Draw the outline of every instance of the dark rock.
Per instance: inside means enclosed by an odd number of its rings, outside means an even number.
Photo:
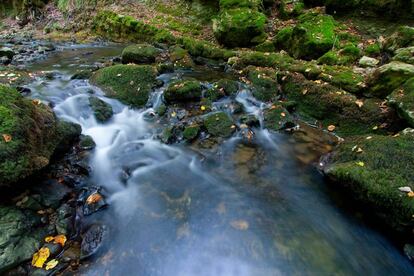
[[[218,113],[214,113],[207,115],[204,119],[204,125],[207,129],[208,133],[209,133],[214,136],[222,137],[226,138],[231,136],[235,131],[235,127],[233,123],[233,121],[230,117],[230,116],[223,112],[216,112]]]
[[[112,106],[97,97],[89,97],[89,102],[90,106],[94,112],[95,117],[98,121],[103,123],[108,121],[113,115],[113,111]]]
[[[81,252],[81,259],[85,259],[97,254],[101,251],[107,238],[108,234],[108,230],[106,226],[104,225],[98,224],[94,224],[82,235]]]
[[[80,141],[79,145],[82,150],[91,150],[95,148],[96,146],[96,145],[92,137],[88,135],[82,135],[80,139]]]

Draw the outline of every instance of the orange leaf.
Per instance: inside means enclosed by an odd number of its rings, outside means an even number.
[[[412,191],[406,194],[408,195],[406,196],[410,197],[414,197],[414,192]]]
[[[12,141],[12,136],[8,134],[4,134],[2,135],[5,142],[8,143]]]
[[[58,235],[54,237],[54,243],[56,244],[60,244],[63,248],[65,244],[67,240],[67,239],[65,235]]]
[[[86,202],[88,205],[96,203],[100,201],[101,199],[102,201],[102,196],[98,193],[94,193],[92,194],[87,198]]]

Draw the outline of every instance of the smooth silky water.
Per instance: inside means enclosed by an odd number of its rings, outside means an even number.
[[[303,147],[288,134],[257,129],[254,146],[236,134],[213,150],[199,146],[186,144],[166,145],[156,139],[162,128],[158,118],[154,114],[154,108],[160,104],[164,86],[153,93],[148,107],[140,110],[128,108],[116,100],[105,97],[102,91],[83,80],[70,80],[70,76],[78,69],[93,67],[96,61],[120,54],[122,46],[67,46],[44,61],[28,67],[34,72],[45,71],[56,71],[54,80],[37,79],[29,86],[32,90],[31,97],[52,103],[58,118],[81,124],[84,134],[92,136],[97,144],[89,163],[93,171],[89,182],[105,187],[111,207],[88,218],[86,223],[104,223],[109,229],[105,249],[101,254],[81,265],[79,273],[87,275],[327,275],[350,275],[364,273],[368,275],[414,275],[414,267],[384,236],[364,225],[338,207],[330,195],[322,176],[311,165],[300,161],[314,155],[313,146]],[[91,93],[113,106],[115,115],[109,122],[102,124],[96,121],[88,104]],[[248,89],[241,89],[236,100],[244,105],[246,111],[260,117],[264,104],[254,100]],[[166,83],[186,73],[160,75]],[[227,104],[225,100],[214,105],[220,109]]]

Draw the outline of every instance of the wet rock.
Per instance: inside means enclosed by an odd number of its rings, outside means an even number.
[[[79,80],[88,79],[92,76],[92,72],[89,70],[82,70],[78,72],[73,75],[72,75],[71,79],[73,80],[77,79]]]
[[[160,50],[159,50],[153,46],[148,44],[139,44],[135,45],[132,45],[125,48],[122,53],[122,63],[125,64],[131,63],[140,64],[150,64],[155,62],[156,58],[160,53]]]
[[[0,57],[6,57],[10,60],[14,58],[15,52],[14,53],[13,49],[7,47],[4,47],[0,48]]]
[[[157,108],[156,113],[159,115],[157,116],[162,116],[166,114],[167,110],[167,106],[164,104],[162,104]]]
[[[398,111],[399,115],[407,121],[411,127],[414,127],[414,76],[404,84],[399,88],[398,88],[392,93],[387,98],[390,104]]]
[[[276,131],[295,127],[296,125],[293,121],[293,119],[287,110],[281,106],[271,106],[273,107],[264,111],[264,123],[265,127]]]
[[[0,117],[1,119],[0,132],[2,136],[0,140],[0,186],[5,185],[10,185],[18,181],[47,166],[52,155],[66,149],[68,145],[72,143],[80,133],[80,127],[70,123],[58,123],[51,109],[47,106],[36,101],[33,101],[23,98],[16,90],[0,85]]]
[[[186,127],[183,132],[183,136],[187,141],[191,141],[195,139],[198,135],[200,130],[200,126],[195,124]]]
[[[379,64],[379,60],[377,60],[377,59],[365,56],[363,56],[359,61],[359,65],[362,67],[375,67]]]
[[[249,115],[244,115],[240,117],[240,122],[241,124],[245,124],[250,127],[259,127],[260,125],[260,121],[256,116],[252,114],[247,114]]]
[[[9,57],[4,56],[2,57],[0,57],[0,64],[5,65],[7,65],[11,63],[11,59],[7,58]]]
[[[25,87],[20,86],[16,87],[16,90],[23,95],[27,95],[31,93],[31,89],[26,87]]]
[[[197,81],[187,80],[183,81],[177,81],[170,84],[164,93],[164,99],[168,102],[166,103],[191,101],[200,99],[202,94],[202,90],[201,83]]]
[[[147,103],[150,92],[156,83],[156,70],[154,67],[147,65],[114,65],[116,66],[107,67],[99,70],[91,77],[91,82],[100,87],[105,91],[107,96],[115,98],[123,102],[123,103],[137,107],[142,107]]]
[[[224,112],[216,112],[218,113],[214,113],[207,115],[204,119],[204,125],[207,129],[208,133],[214,136],[227,138],[228,137],[229,137],[235,132],[236,128],[232,120],[229,115],[228,115]]]
[[[414,261],[414,245],[410,244],[405,244],[403,249],[405,254],[409,259],[409,260]]]
[[[92,137],[88,135],[82,135],[80,139],[80,141],[79,145],[82,150],[92,150],[96,145]]]
[[[94,115],[97,121],[103,123],[107,122],[113,115],[113,111],[112,106],[97,97],[89,97],[89,104],[92,109],[94,113]]]
[[[40,201],[43,206],[54,208],[58,208],[65,197],[66,197],[72,192],[67,186],[62,184],[55,180],[48,180],[39,185],[33,186],[33,192],[40,195]]]
[[[247,74],[247,78],[252,82],[253,86],[253,95],[258,99],[262,101],[269,101],[276,98],[278,91],[278,85],[276,76],[276,72],[274,69],[264,68],[257,68],[250,65],[246,70]]]
[[[108,234],[108,230],[106,226],[104,225],[98,224],[94,224],[82,235],[81,252],[81,259],[85,259],[97,254],[103,249],[104,244],[106,241]]]
[[[378,216],[379,220],[386,224],[394,230],[409,233],[412,231],[414,224],[412,217],[414,210],[414,202],[410,196],[399,191],[399,187],[407,187],[414,188],[412,181],[414,177],[414,171],[408,168],[414,163],[414,133],[408,130],[395,136],[383,136],[379,135],[363,136],[354,137],[346,139],[335,151],[328,160],[329,164],[322,169],[330,180],[339,185],[351,193],[355,199],[363,203]]]
[[[63,204],[63,205],[59,207],[56,211],[57,216],[55,224],[56,232],[60,234],[68,235],[74,232],[74,221],[75,209],[67,204]]]
[[[377,69],[370,77],[368,84],[370,88],[367,92],[368,95],[373,96],[380,98],[385,98],[401,85],[406,82],[409,78],[414,77],[414,65],[404,63],[396,61],[390,63],[382,66]]]
[[[170,60],[176,69],[177,68],[182,69],[186,69],[193,68],[195,65],[192,59],[187,50],[184,49],[178,46],[172,46],[169,51],[170,51]]]
[[[81,197],[85,200],[83,206],[83,214],[87,216],[99,211],[100,210],[108,206],[103,196],[99,191],[99,189],[97,189],[92,191],[87,190]]]

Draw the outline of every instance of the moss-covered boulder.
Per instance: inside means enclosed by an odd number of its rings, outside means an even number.
[[[368,137],[363,136],[346,139],[338,148],[331,157],[330,164],[323,170],[330,179],[344,187],[352,193],[353,197],[369,206],[379,217],[382,222],[387,224],[396,230],[411,232],[414,226],[414,221],[412,217],[414,213],[414,202],[413,198],[408,196],[406,192],[399,191],[400,187],[409,187],[413,189],[414,170],[411,168],[414,163],[414,135],[410,131],[406,131],[397,136],[384,136],[376,135]]]
[[[190,125],[185,128],[183,132],[183,136],[187,141],[191,141],[195,139],[198,135],[200,131],[200,126],[196,124],[192,125]]]
[[[400,48],[403,48],[410,47],[414,46],[414,27],[406,26],[401,26],[398,30],[387,39],[384,45],[384,49],[385,49],[390,52],[393,52]]]
[[[277,75],[275,70],[270,68],[262,68],[250,66],[246,70],[248,80],[252,83],[253,87],[253,95],[258,99],[262,101],[269,101],[275,99],[278,93]]]
[[[398,88],[391,94],[387,98],[392,106],[394,106],[402,118],[403,118],[409,123],[411,127],[414,127],[414,78],[410,78],[406,83],[401,86],[403,87]]]
[[[221,10],[237,8],[248,8],[255,9],[262,4],[262,0],[220,0],[219,3],[220,8]]]
[[[332,16],[316,13],[308,13],[298,17],[298,24],[294,27],[288,27],[281,30],[277,34],[275,40],[275,44],[277,48],[285,50],[294,57],[308,60],[313,59],[317,59],[333,48],[335,41],[335,28],[336,23]]]
[[[353,45],[348,45],[338,50],[332,50],[326,53],[318,59],[318,63],[322,64],[333,65],[348,65],[354,63],[358,60],[361,55],[361,51],[357,46]]]
[[[395,56],[393,58],[394,61],[398,61],[414,65],[414,46],[410,47],[397,49],[395,52]]]
[[[214,34],[217,40],[222,44],[228,47],[245,47],[258,44],[262,42],[266,39],[265,30],[266,16],[260,12],[254,9],[244,8],[236,8],[234,9],[229,9],[223,10],[213,24]]]
[[[97,97],[89,97],[89,103],[94,113],[94,115],[97,121],[102,122],[102,123],[108,121],[113,115],[113,111],[112,106]]]
[[[151,90],[156,84],[156,79],[157,73],[154,67],[147,65],[116,65],[110,67],[104,68],[97,71],[91,78],[92,83],[100,87],[105,91],[107,96],[115,98],[126,104],[137,107],[142,107],[147,103]]]
[[[369,90],[367,91],[367,95],[374,96],[380,98],[384,98],[393,92],[397,88],[399,87],[409,79],[414,76],[414,65],[394,61],[378,68],[370,77],[368,81]]]
[[[71,79],[73,80],[77,79],[80,80],[89,79],[91,77],[92,73],[92,71],[90,70],[81,70],[77,72],[73,75],[72,75]]]
[[[202,87],[200,82],[193,80],[183,80],[181,81],[176,81],[170,84],[164,93],[164,98],[167,103],[178,102],[193,101],[201,99],[202,93]]]
[[[214,113],[207,115],[204,119],[204,125],[207,129],[208,133],[214,136],[226,138],[231,136],[235,131],[235,127],[231,118],[231,117],[224,112],[216,112],[218,113]]]
[[[264,111],[264,126],[269,129],[277,131],[282,130],[288,128],[294,127],[295,125],[292,118],[287,110],[283,107],[279,105],[275,105],[271,107],[271,108]]]
[[[32,174],[48,165],[51,157],[56,151],[60,151],[65,149],[79,136],[81,131],[80,126],[68,123],[59,123],[50,108],[36,100],[32,101],[24,98],[15,90],[5,86],[0,85],[0,186],[6,185],[10,185]]]
[[[280,81],[282,88],[282,92],[288,100],[296,102],[296,111],[305,119],[315,119],[321,122],[326,129],[330,124],[336,126],[336,132],[341,135],[353,135],[369,133],[373,132],[373,128],[377,127],[388,120],[388,114],[384,113],[380,107],[380,101],[370,99],[362,100],[347,92],[320,80],[310,81],[305,78],[302,74],[294,73],[280,76]]]
[[[172,63],[175,68],[186,69],[193,68],[195,65],[188,51],[178,46],[173,46],[169,48],[170,56],[170,62]]]
[[[126,64],[130,63],[141,64],[151,64],[155,62],[156,58],[160,53],[160,50],[159,50],[153,46],[148,44],[139,44],[135,45],[131,45],[125,48],[122,53],[122,63]]]

